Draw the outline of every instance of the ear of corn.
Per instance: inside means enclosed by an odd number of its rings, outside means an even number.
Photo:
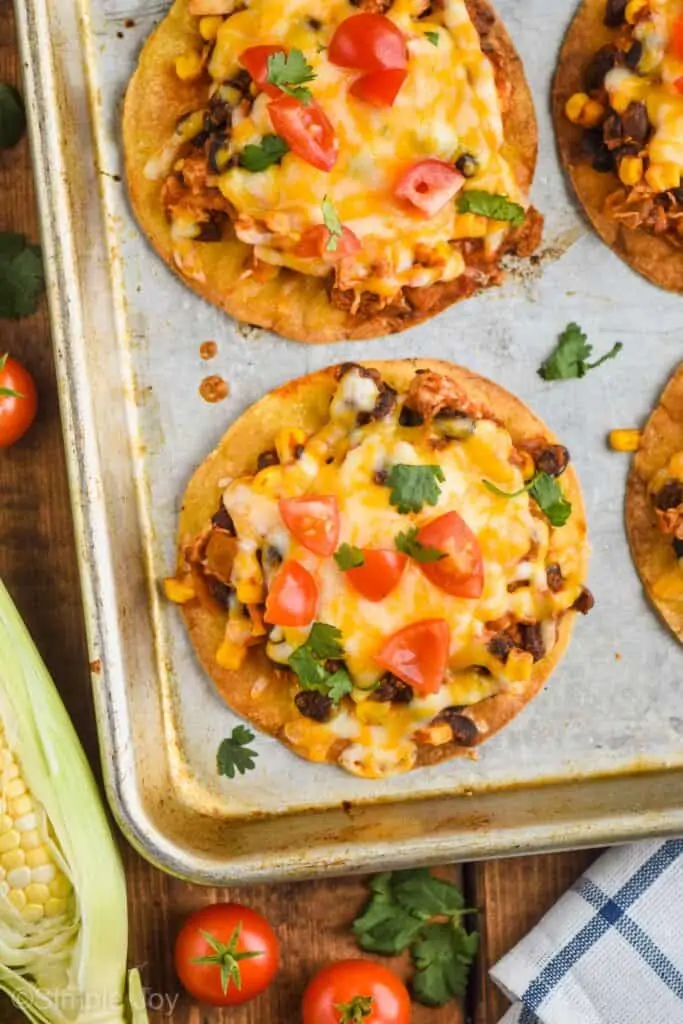
[[[8,594],[0,580],[0,986],[34,1024],[142,1024],[147,1019],[139,977],[133,974],[130,982],[136,994],[135,1006],[129,1009],[126,1000],[127,915],[125,878],[91,771],[67,713],[43,663]]]

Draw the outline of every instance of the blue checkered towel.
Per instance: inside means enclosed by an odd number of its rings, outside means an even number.
[[[499,1024],[683,1024],[683,838],[666,842],[647,842],[610,850],[599,859],[543,918],[539,925],[491,970],[492,978],[514,1004]]]

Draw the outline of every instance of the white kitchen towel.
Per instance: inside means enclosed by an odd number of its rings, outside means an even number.
[[[518,945],[492,968],[491,977],[514,1004],[499,1024],[683,1024],[683,838],[666,842],[645,842],[611,850],[599,858]]]

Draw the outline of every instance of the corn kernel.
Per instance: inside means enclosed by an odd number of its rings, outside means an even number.
[[[273,497],[279,497],[283,483],[283,474],[281,466],[270,466],[260,471],[253,479],[252,488],[257,494]]]
[[[34,810],[34,804],[30,794],[25,794],[16,799],[9,805],[8,809],[12,818],[16,820],[25,816]]]
[[[25,851],[39,847],[42,843],[42,838],[38,830],[35,829],[21,833],[21,847]]]
[[[210,42],[215,40],[223,22],[222,16],[206,16],[199,19],[199,30],[200,34],[205,41]]]
[[[623,452],[634,452],[638,450],[641,435],[639,430],[633,429],[618,429],[610,432],[609,437],[609,443],[611,448],[616,451]]]
[[[26,921],[35,922],[42,920],[44,916],[44,909],[42,905],[28,903],[23,911],[22,916]]]
[[[26,863],[31,869],[31,874],[32,882],[48,886],[57,876],[57,872],[54,864],[48,863],[38,866],[32,866],[29,860],[31,854],[28,854]]]
[[[625,156],[619,163],[618,173],[620,179],[624,185],[632,187],[638,184],[642,179],[644,167],[643,161],[640,157],[632,156]]]
[[[275,447],[281,464],[287,464],[295,461],[297,448],[305,443],[306,439],[306,435],[302,430],[298,429],[282,428],[276,433],[275,440]]]
[[[509,681],[514,682],[527,682],[531,677],[533,666],[533,657],[530,653],[518,650],[511,651],[506,664],[506,676]]]
[[[676,568],[666,573],[658,579],[654,585],[653,590],[654,595],[662,600],[683,601],[683,580],[680,570],[677,565]]]
[[[204,64],[202,54],[197,51],[191,51],[176,58],[175,67],[177,76],[183,81],[195,81],[200,77],[203,71]]]
[[[230,671],[235,671],[239,669],[243,663],[245,659],[247,651],[246,647],[237,645],[225,639],[216,652],[216,661],[219,666]]]
[[[676,164],[670,163],[654,164],[653,162],[648,169],[645,175],[647,182],[655,192],[663,192],[679,187],[681,180],[681,173],[680,169]]]
[[[365,724],[372,725],[383,725],[387,720],[390,713],[390,705],[379,702],[366,701],[361,704],[356,705],[356,715],[359,720]]]
[[[26,864],[32,869],[38,869],[51,864],[49,853],[44,847],[31,850],[26,853]]]
[[[20,889],[25,891],[31,880],[30,871],[25,865],[8,872],[7,881],[11,888],[16,889]]]
[[[263,587],[261,582],[251,579],[245,579],[238,582],[236,586],[236,592],[238,600],[243,604],[259,604],[263,599]]]
[[[6,799],[10,800],[23,796],[27,791],[26,786],[21,778],[17,778],[10,782],[5,788],[5,795]]]
[[[45,884],[32,882],[26,887],[25,892],[29,903],[44,905],[50,897],[49,887]]]
[[[25,894],[22,890],[13,890],[8,893],[7,898],[10,903],[18,912],[22,913],[26,906],[27,902]]]
[[[630,24],[635,24],[639,17],[649,9],[649,0],[629,0],[625,9],[625,15],[626,21]]]
[[[575,93],[567,102],[565,109],[566,117],[574,124],[589,128],[594,127],[601,123],[606,113],[606,108],[600,103],[592,99],[587,93]]]
[[[65,913],[67,909],[67,903],[65,899],[50,898],[47,901],[44,908],[46,917],[58,917]]]
[[[19,769],[17,764],[9,758],[6,764],[3,768],[2,773],[3,783],[6,784],[19,776]]]
[[[25,851],[21,849],[16,849],[4,854],[0,855],[0,862],[5,870],[9,873],[25,865],[26,859]]]
[[[0,836],[0,854],[8,853],[20,847],[20,835],[17,830],[13,829]]]
[[[188,602],[196,597],[196,593],[190,577],[186,580],[179,580],[175,578],[167,578],[163,581],[164,591],[167,598],[174,603],[179,604],[183,604]]]
[[[63,875],[58,875],[56,879],[49,884],[49,890],[52,896],[59,898],[66,898],[71,894],[72,888],[70,881]]]
[[[453,235],[453,239],[468,238],[470,239],[486,237],[492,221],[478,215],[471,213],[463,213],[456,216]]]

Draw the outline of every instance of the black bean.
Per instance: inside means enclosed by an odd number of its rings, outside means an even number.
[[[236,530],[232,518],[221,500],[220,506],[212,518],[211,522],[214,527],[228,533],[232,536],[236,536]]]
[[[554,477],[560,476],[566,469],[570,460],[570,456],[568,451],[564,446],[558,445],[549,445],[533,453],[534,461],[537,470]]]
[[[316,690],[305,690],[297,693],[294,699],[295,704],[300,713],[306,717],[318,722],[327,722],[331,716],[333,705],[332,699]]]
[[[521,623],[519,627],[521,649],[532,654],[534,662],[539,661],[545,656],[545,646],[543,641],[542,630],[539,623],[525,624]]]
[[[635,40],[626,54],[625,61],[626,65],[632,70],[636,70],[642,57],[643,51],[643,44],[639,40]]]
[[[614,45],[610,44],[597,51],[585,69],[584,76],[585,86],[589,92],[603,88],[606,75],[615,67],[621,64],[624,59],[624,53]]]
[[[451,727],[454,741],[459,745],[469,747],[477,745],[480,739],[479,731],[475,723],[468,717],[460,713],[463,709],[461,705],[445,708],[434,720],[434,723],[445,722]]]
[[[212,596],[224,609],[229,609],[231,596],[233,592],[231,587],[219,580],[214,578],[208,578],[207,581],[210,592]]]
[[[374,481],[377,485],[381,486],[385,485],[389,474],[387,470],[379,470],[374,473],[373,478]]]
[[[401,410],[399,417],[399,424],[404,427],[409,427],[409,428],[421,426],[424,422],[424,417],[420,413],[415,411],[404,405]]]
[[[373,409],[369,411],[364,411],[359,413],[356,421],[358,426],[365,426],[374,421],[386,418],[391,412],[396,402],[397,392],[391,387],[380,380],[379,385],[379,393]]]
[[[607,0],[606,10],[604,20],[605,25],[609,27],[619,27],[625,22],[625,13],[628,0]]]
[[[413,699],[414,693],[411,686],[389,673],[387,673],[380,680],[372,695],[372,700],[377,702],[392,703],[410,703]]]
[[[205,129],[197,135],[191,139],[191,144],[194,148],[201,149],[209,139],[209,132]]]
[[[546,574],[548,586],[552,593],[557,593],[562,590],[564,581],[563,575],[559,564],[554,563],[546,567]]]
[[[499,659],[503,664],[507,663],[509,656],[515,645],[512,639],[506,633],[499,633],[490,640],[487,646],[488,651],[495,657]]]
[[[683,539],[674,537],[672,542],[673,544],[674,552],[677,558],[683,559]]]
[[[594,170],[599,173],[610,173],[614,171],[614,159],[613,155],[607,147],[603,145],[599,152],[592,159],[591,165]]]
[[[457,161],[455,166],[465,178],[471,178],[476,174],[479,168],[479,164],[476,158],[471,154],[465,152]]]
[[[300,459],[304,453],[304,445],[300,443],[295,445],[293,453],[296,460]]]
[[[279,463],[279,458],[275,449],[270,449],[259,454],[257,461],[257,471],[260,471],[266,468],[280,464]]]
[[[231,158],[229,147],[229,136],[225,133],[220,133],[212,138],[208,152],[208,166],[210,171],[215,174],[222,174],[227,168]]]
[[[675,480],[671,480],[665,484],[656,496],[655,501],[656,508],[662,511],[665,511],[676,508],[680,505],[683,505],[683,482]]]
[[[586,615],[592,610],[595,604],[595,600],[590,590],[584,587],[581,593],[572,606],[573,609],[581,614]]]
[[[641,102],[632,102],[622,116],[622,121],[624,137],[625,141],[632,141],[644,144],[648,139],[650,132],[650,124],[645,104]]]
[[[319,19],[312,17],[308,17],[308,23],[309,27],[314,31],[319,31],[322,27],[322,23]]]
[[[345,668],[345,664],[343,660],[330,658],[325,660],[324,667],[328,673],[333,674],[340,671]]]
[[[199,233],[195,236],[194,241],[209,243],[220,241],[223,234],[221,221],[213,218],[199,225]]]

